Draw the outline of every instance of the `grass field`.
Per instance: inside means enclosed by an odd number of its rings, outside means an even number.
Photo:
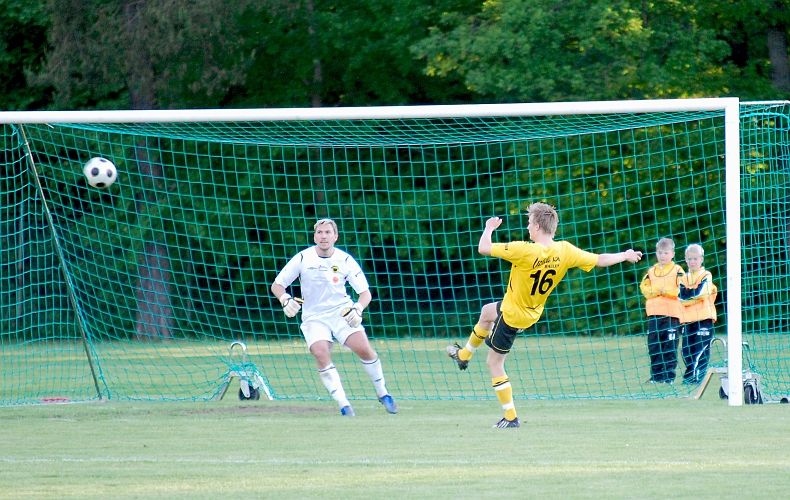
[[[357,418],[342,418],[332,402],[261,401],[177,402],[149,403],[117,402],[0,407],[0,497],[6,499],[93,498],[202,499],[264,498],[268,499],[329,498],[524,499],[685,499],[786,498],[790,487],[790,405],[773,404],[730,407],[711,390],[701,399],[517,401],[520,417],[526,421],[520,429],[490,429],[502,415],[495,401],[402,401],[399,415],[388,415],[376,401],[356,401]]]

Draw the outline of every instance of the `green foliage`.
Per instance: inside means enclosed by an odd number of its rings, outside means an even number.
[[[243,82],[243,71],[252,55],[244,49],[237,20],[245,15],[249,2],[179,2],[151,1],[130,3],[113,0],[72,0],[68,2],[52,2],[46,7],[53,24],[48,34],[52,48],[46,64],[32,82],[36,85],[52,85],[56,90],[54,105],[58,108],[130,108],[129,90],[151,92],[154,96],[153,106],[161,108],[182,107],[217,107],[230,86]]]
[[[301,107],[311,105],[314,93],[318,95],[323,106],[358,106],[382,104],[409,104],[469,101],[475,98],[455,79],[436,80],[424,75],[421,62],[411,58],[408,46],[423,38],[444,10],[469,10],[474,3],[467,0],[445,0],[427,3],[419,0],[339,2],[318,1],[266,1],[263,9],[244,17],[242,33],[249,51],[256,51],[248,71],[246,83],[232,88],[222,106],[232,107]]]
[[[717,156],[724,122],[719,117],[623,130],[560,136],[558,127],[575,128],[582,122],[551,123],[545,119],[469,120],[469,131],[502,129],[503,138],[530,129],[535,139],[416,145],[342,146],[284,145],[249,142],[215,142],[166,135],[156,139],[117,133],[112,127],[26,127],[45,177],[45,188],[81,301],[88,308],[109,303],[114,314],[98,323],[95,335],[126,338],[135,330],[139,268],[148,265],[146,244],[156,241],[167,254],[171,303],[178,336],[212,336],[229,339],[241,332],[278,336],[276,309],[267,288],[289,257],[312,243],[309,228],[316,217],[331,216],[340,222],[341,245],[361,261],[377,294],[376,322],[387,337],[416,334],[400,327],[399,313],[421,310],[420,316],[441,329],[418,329],[429,337],[444,329],[466,328],[464,314],[502,296],[507,277],[505,264],[476,255],[475,246],[484,218],[494,214],[507,216],[506,224],[495,236],[501,241],[525,239],[523,213],[531,201],[544,200],[557,207],[562,217],[558,237],[595,253],[618,252],[633,246],[652,254],[652,243],[662,236],[675,236],[679,247],[697,241],[708,249],[707,267],[721,275],[724,244],[723,167]],[[540,332],[593,335],[642,333],[642,304],[636,285],[645,269],[630,266],[624,269],[572,274],[549,301],[549,309],[579,311],[574,316],[548,314]],[[327,134],[343,144],[377,130],[382,138],[401,132],[392,123],[383,122],[293,124],[293,134]],[[116,162],[122,179],[107,192],[88,188],[80,172],[85,160],[100,153]],[[162,176],[155,178],[141,174],[136,161],[142,147],[149,162],[161,166]],[[416,119],[411,126],[432,130],[427,123]],[[554,127],[556,137],[544,137]]]
[[[0,0],[0,73],[3,77],[0,81],[0,110],[13,110],[40,109],[48,104],[50,89],[29,87],[26,78],[26,72],[38,71],[44,62],[47,49],[47,30],[49,26],[48,18],[44,11],[43,1],[35,0]]]
[[[516,0],[445,0],[430,2],[410,0],[342,2],[277,0],[232,2],[80,0],[24,2],[5,0],[0,18],[0,66],[7,75],[3,109],[123,109],[132,106],[131,91],[150,95],[149,107],[166,108],[348,106],[482,102],[597,100],[738,95],[743,101],[787,97],[772,83],[767,31],[773,28],[787,37],[790,13],[786,0],[657,1],[611,0],[557,2]]]
[[[727,53],[727,44],[716,39],[716,33],[698,25],[694,4],[675,1],[654,2],[649,6],[643,2],[602,0],[594,2],[582,1],[565,2],[559,6],[549,1],[493,0],[484,3],[480,12],[470,16],[448,13],[439,28],[434,28],[430,37],[415,45],[414,53],[426,61],[428,74],[439,76],[459,74],[473,91],[498,101],[509,102],[541,102],[701,96],[723,94],[719,62]]]
[[[785,51],[790,29],[790,2],[785,0],[714,0],[707,2],[699,2],[698,7],[702,22],[717,34],[718,38],[727,42],[731,49],[731,53],[722,63],[722,73],[728,95],[737,95],[743,100],[790,99],[790,92],[777,88],[771,78],[773,67],[769,55],[768,29],[774,28],[784,34]]]
[[[662,236],[674,238],[679,249],[690,243],[701,243],[725,301],[724,167],[721,160],[722,118],[704,115],[695,120],[653,126],[644,116],[645,126],[621,129],[615,124],[588,122],[607,131],[545,137],[552,127],[577,128],[571,120],[552,125],[550,119],[488,120],[466,123],[469,135],[479,126],[489,134],[535,134],[535,138],[405,146],[385,143],[399,132],[387,122],[294,124],[282,140],[299,137],[318,142],[352,132],[359,139],[379,134],[380,146],[320,146],[245,142],[220,142],[164,136],[157,139],[123,134],[112,128],[27,127],[66,255],[84,307],[112,304],[113,316],[102,320],[95,335],[128,338],[135,330],[140,268],[151,264],[145,258],[149,241],[161,244],[168,257],[168,286],[177,336],[232,338],[239,333],[278,336],[281,329],[268,289],[273,277],[291,255],[311,244],[310,227],[316,217],[333,216],[340,224],[340,245],[356,256],[368,273],[377,297],[372,319],[387,337],[418,334],[432,336],[467,326],[466,314],[501,296],[507,279],[507,265],[474,252],[483,220],[493,214],[506,216],[506,224],[494,236],[500,241],[525,239],[523,212],[532,201],[547,201],[559,209],[561,222],[557,237],[596,253],[617,252],[633,246],[649,255],[641,265],[586,273],[572,272],[550,299],[540,332],[590,335],[633,334],[643,331],[642,299],[636,287],[651,260],[655,241]],[[782,213],[786,186],[781,167],[784,115],[765,115],[757,109],[744,117],[744,158],[753,158],[744,181],[749,189],[753,224],[744,228],[745,262],[755,261],[763,246],[781,246],[773,222]],[[123,180],[107,192],[88,188],[80,171],[85,161],[98,153],[115,160]],[[784,324],[781,315],[760,307],[746,316],[756,329],[777,328]],[[769,280],[779,292],[785,271],[766,279],[760,264],[744,283],[747,289]],[[143,147],[150,162],[161,166],[162,177],[154,179],[141,173],[135,160]],[[420,309],[423,322],[417,330],[402,328],[401,314]],[[406,128],[428,132],[428,123],[416,120]],[[64,284],[53,282],[47,296],[62,293]],[[746,303],[763,304],[766,298],[756,295]],[[458,132],[434,128],[435,135]],[[784,295],[775,297],[780,305],[788,302]],[[279,126],[259,134],[279,133]],[[622,117],[634,127],[635,117]]]

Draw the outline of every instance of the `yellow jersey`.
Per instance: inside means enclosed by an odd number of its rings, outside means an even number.
[[[501,306],[502,317],[509,326],[521,329],[530,327],[540,319],[546,300],[570,268],[580,268],[588,272],[598,264],[598,255],[584,251],[565,241],[555,241],[548,248],[536,243],[518,241],[506,243],[492,243],[491,255],[512,263],[509,281]]]
[[[681,322],[688,323],[710,319],[715,323],[717,319],[717,315],[715,305],[718,289],[712,282],[712,274],[702,266],[698,271],[689,271],[681,278],[679,286],[680,286],[679,298],[682,305],[682,313]]]
[[[646,310],[648,316],[667,316],[677,318],[681,318],[682,308],[678,297],[680,292],[679,284],[685,273],[680,266],[673,261],[665,265],[658,263],[650,268],[640,284],[640,290],[647,299]]]

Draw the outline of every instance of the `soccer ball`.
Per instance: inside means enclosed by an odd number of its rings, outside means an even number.
[[[117,178],[117,170],[115,166],[111,161],[101,157],[95,157],[88,161],[83,168],[83,172],[89,184],[93,187],[102,189],[107,188],[113,184]]]

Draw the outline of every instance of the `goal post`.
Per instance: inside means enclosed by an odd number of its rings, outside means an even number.
[[[737,101],[728,103],[725,107],[725,151],[726,207],[727,265],[727,301],[728,323],[727,321],[729,402],[730,406],[739,406],[743,404],[742,354],[741,273],[741,213],[740,178],[741,174],[740,149],[740,107]]]
[[[702,243],[719,289],[717,336],[727,335],[727,350],[710,361],[727,365],[730,405],[742,405],[742,325],[784,321],[781,311],[742,318],[742,192],[742,128],[744,104],[733,98],[644,101],[288,109],[0,112],[4,135],[2,274],[0,278],[3,366],[0,404],[30,403],[54,396],[76,399],[212,399],[233,367],[226,354],[232,341],[246,341],[250,360],[269,380],[275,399],[326,398],[294,321],[287,321],[267,289],[288,257],[312,243],[310,228],[316,218],[333,217],[341,227],[339,245],[357,256],[374,289],[375,301],[364,319],[394,393],[410,399],[491,398],[480,359],[461,377],[443,354],[444,345],[467,337],[483,303],[502,298],[508,267],[473,252],[486,216],[499,215],[507,219],[497,238],[525,239],[524,207],[536,200],[558,206],[561,238],[596,253],[619,251],[632,246],[647,253],[642,262],[589,273],[571,272],[547,303],[545,326],[517,346],[508,364],[516,398],[687,397],[694,387],[650,387],[643,301],[638,282],[654,259],[655,243],[662,236],[676,237],[678,263],[687,244]],[[119,182],[103,191],[86,186],[81,166],[93,156],[106,156],[118,165]],[[363,371],[340,351],[338,364],[354,397],[372,397]],[[774,207],[788,187],[782,173],[767,203]],[[53,374],[44,389],[27,380],[34,372]],[[40,189],[26,181],[31,162],[39,166]],[[768,390],[777,397],[787,389],[786,376]],[[757,151],[765,137],[760,136],[747,147]],[[778,235],[777,224],[758,231]],[[685,368],[679,351],[677,373]]]

